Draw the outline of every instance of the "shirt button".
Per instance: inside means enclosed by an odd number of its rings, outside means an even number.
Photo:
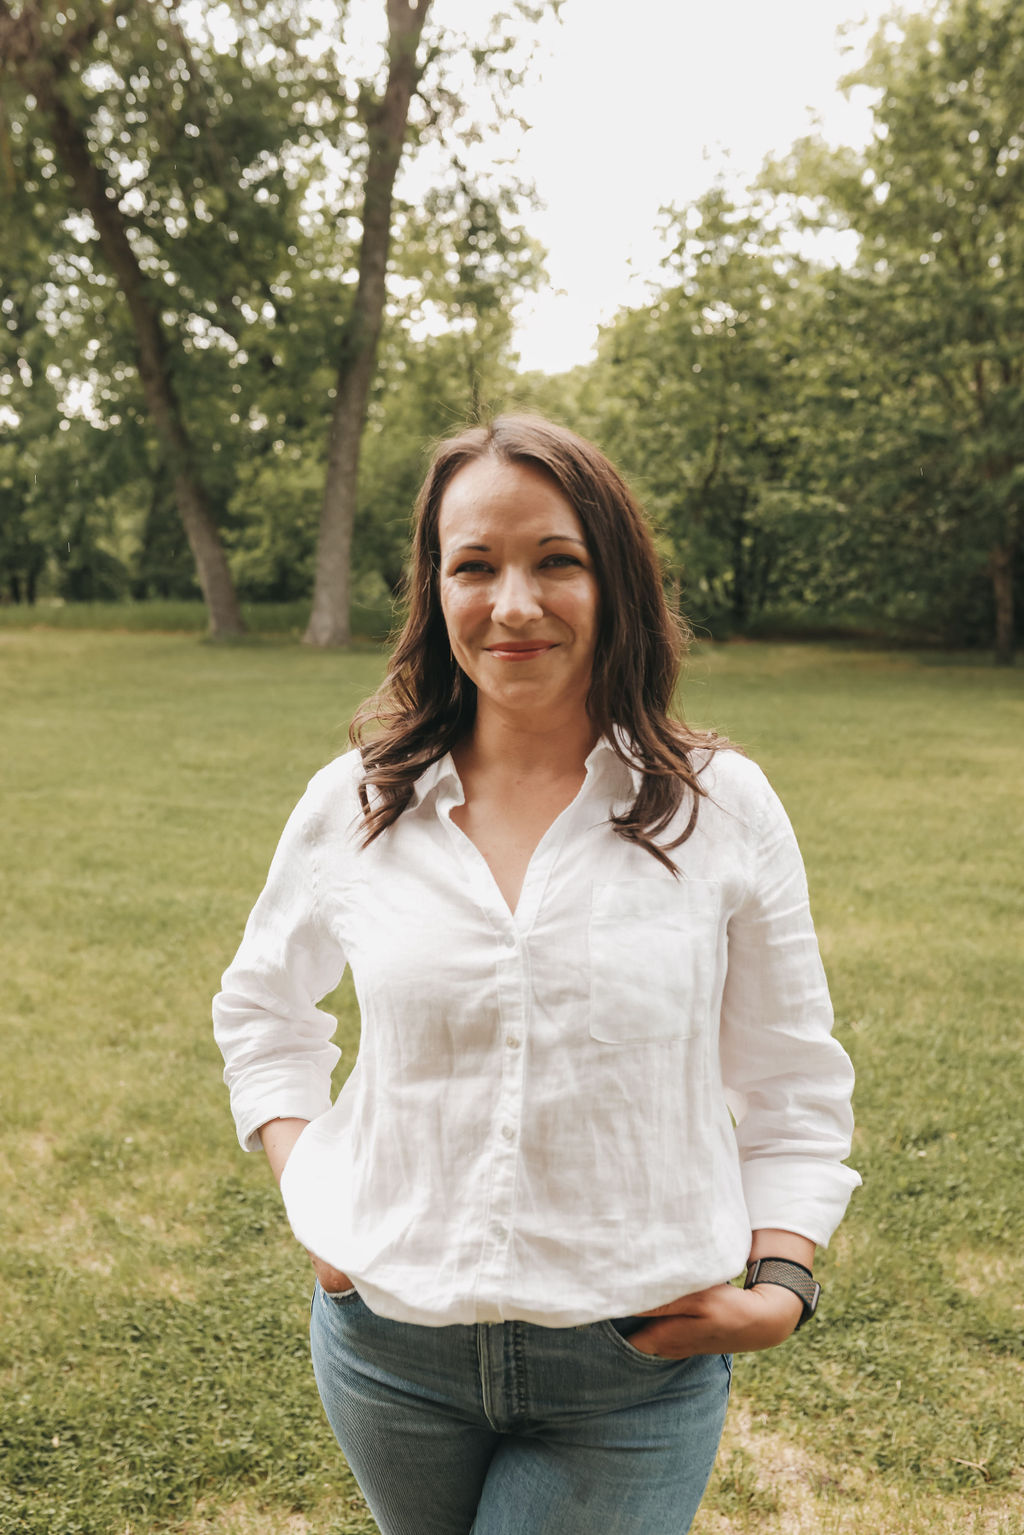
[[[507,1235],[506,1228],[500,1224],[496,1224],[493,1229],[494,1237],[502,1241]]]
[[[521,1042],[519,1038],[513,1035],[508,1035],[505,1042],[508,1049],[512,1050],[516,1050],[520,1048]]]
[[[501,1133],[504,1140],[509,1141],[513,1140],[515,1133],[514,1127],[506,1124],[502,1129]]]

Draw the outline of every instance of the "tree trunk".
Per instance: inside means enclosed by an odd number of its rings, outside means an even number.
[[[89,211],[97,227],[101,248],[117,279],[132,318],[140,381],[173,481],[177,505],[196,566],[199,583],[208,609],[211,636],[220,638],[245,632],[228,564],[195,463],[194,454],[171,375],[167,343],[157,308],[150,299],[147,282],[129,242],[125,221],[103,171],[93,161],[85,135],[60,97],[58,81],[38,69],[29,83],[41,109],[49,116],[56,151],[83,207]]]
[[[989,570],[992,578],[995,606],[995,637],[994,660],[997,665],[1013,666],[1015,651],[1014,573],[1014,548],[1011,539],[993,549],[989,562]]]
[[[394,185],[406,136],[409,107],[419,80],[418,48],[431,0],[387,0],[389,76],[383,97],[371,106],[367,119],[368,151],[357,284],[353,307],[342,331],[335,400],[329,432],[327,469],[320,523],[313,605],[304,640],[309,644],[326,647],[350,643],[351,542],[356,504],[360,446],[384,313]]]
[[[747,494],[744,488],[737,492],[737,504],[733,513],[731,531],[733,575],[731,611],[733,624],[740,633],[745,631],[749,619],[750,603],[748,556],[745,540],[748,529],[746,515]]]

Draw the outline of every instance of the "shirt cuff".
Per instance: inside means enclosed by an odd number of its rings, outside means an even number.
[[[328,1112],[332,1106],[329,1094],[316,1093],[296,1088],[244,1104],[231,1104],[240,1145],[246,1152],[259,1151],[263,1148],[257,1131],[270,1120],[294,1118],[310,1121]]]
[[[744,1193],[752,1231],[770,1228],[791,1231],[825,1248],[842,1219],[852,1194],[862,1181],[856,1171],[838,1163],[825,1163],[812,1159],[765,1157],[744,1162],[741,1169]]]

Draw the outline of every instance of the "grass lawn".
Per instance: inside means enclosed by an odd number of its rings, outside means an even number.
[[[0,630],[21,629],[101,630],[111,632],[153,632],[206,634],[209,620],[207,610],[201,600],[167,599],[79,602],[43,598],[34,604],[0,604]],[[307,626],[310,610],[309,599],[289,602],[239,604],[249,636],[278,636],[299,639]],[[360,639],[385,640],[395,625],[395,616],[389,604],[369,606],[354,600],[350,607],[352,633]]]
[[[3,956],[0,1108],[0,1527],[6,1535],[131,1535],[170,1530],[196,1535],[361,1535],[374,1530],[322,1417],[306,1356],[309,1265],[289,1235],[264,1160],[238,1151],[209,1026],[209,998],[235,946],[287,813],[313,770],[344,747],[347,717],[381,674],[379,653],[319,654],[282,640],[213,647],[189,635],[0,629],[0,898]],[[696,1534],[1024,1535],[1024,1170],[1022,1030],[1024,987],[1024,674],[954,658],[811,646],[733,645],[699,650],[685,683],[688,716],[734,735],[765,767],[785,799],[803,845],[841,1036],[858,1066],[856,1165],[866,1180],[819,1271],[825,1290],[819,1320],[779,1351],[737,1359],[734,1414]],[[349,990],[334,998],[349,1070],[359,1028]]]

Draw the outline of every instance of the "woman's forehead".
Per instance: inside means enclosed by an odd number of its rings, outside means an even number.
[[[544,471],[527,464],[507,461],[488,456],[469,462],[455,473],[442,495],[439,511],[439,537],[442,544],[466,540],[488,540],[515,532],[534,533],[539,538],[558,535],[583,539],[583,530],[575,509],[553,479]]]

